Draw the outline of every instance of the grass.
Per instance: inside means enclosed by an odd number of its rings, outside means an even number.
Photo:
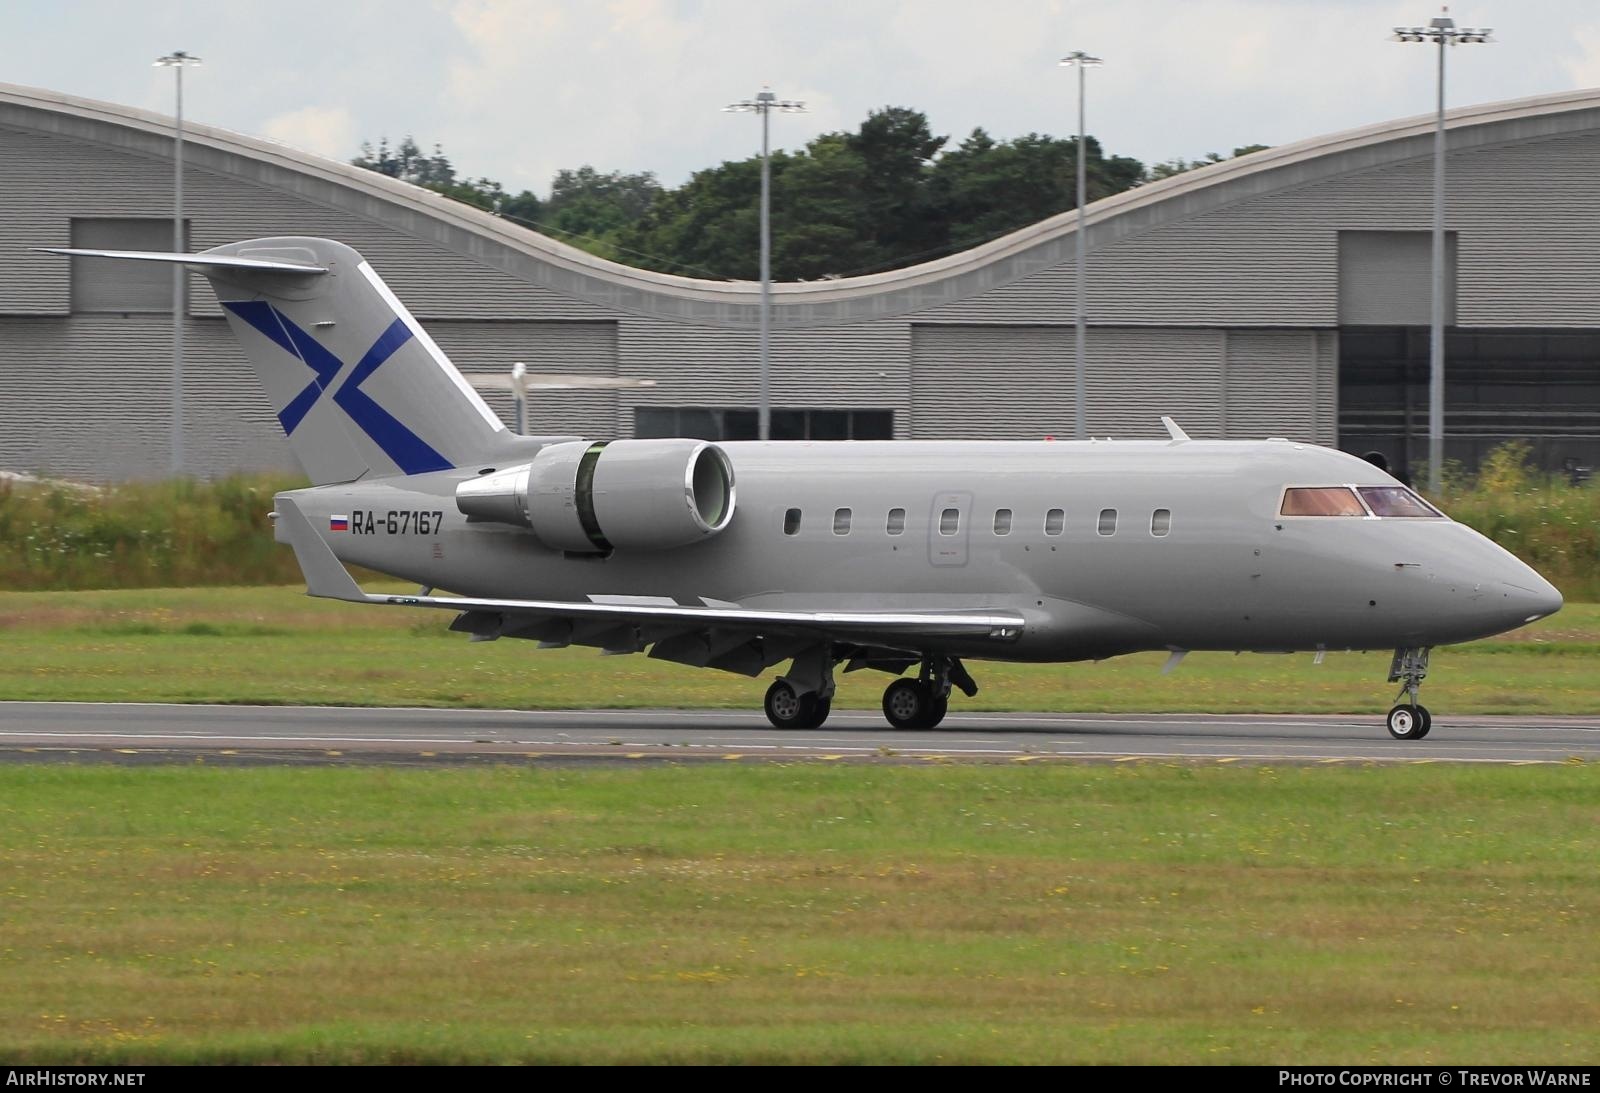
[[[1465,475],[1458,466],[1446,466],[1440,506],[1455,519],[1474,528],[1523,559],[1557,585],[1568,599],[1591,601],[1600,599],[1600,484],[1571,485],[1563,479],[1538,472],[1530,465],[1531,445],[1521,441],[1509,441],[1495,448],[1473,476]]]
[[[306,598],[300,588],[203,588],[52,593],[0,593],[0,699],[565,708],[758,708],[764,682],[632,656],[603,658],[590,649],[538,650],[528,641],[471,642],[446,630],[449,613],[353,605]],[[1331,654],[1317,667],[1309,657],[1194,653],[1170,676],[1159,673],[1165,654],[1146,654],[1081,665],[974,664],[982,690],[976,699],[957,698],[956,710],[1042,710],[1374,713],[1389,706],[1388,654]],[[1436,714],[1600,714],[1600,605],[1572,604],[1552,618],[1492,641],[1436,650],[1424,696]],[[887,677],[875,672],[841,674],[837,708],[877,708]]]
[[[8,989],[0,997],[0,1056],[18,1062],[305,1062],[1593,1063],[1599,1046],[1600,769],[1546,768],[844,767],[812,766],[400,770],[0,766],[0,939]]]
[[[260,474],[231,476],[211,481],[186,479],[152,482],[127,482],[101,488],[56,483],[21,484],[0,480],[0,587],[15,589],[127,588],[197,585],[279,584],[299,578],[292,554],[275,543],[267,517],[275,492],[308,484],[302,477]]]

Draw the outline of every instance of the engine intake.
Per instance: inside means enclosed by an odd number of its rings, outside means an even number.
[[[551,445],[541,449],[530,463],[460,483],[456,491],[457,509],[472,518],[528,527],[547,547],[565,551],[591,553],[619,550],[661,550],[690,544],[722,531],[731,520],[735,506],[734,474],[725,452],[712,443],[689,439],[578,441]]]

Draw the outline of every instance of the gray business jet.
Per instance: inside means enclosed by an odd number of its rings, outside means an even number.
[[[754,442],[518,436],[507,430],[360,254],[336,241],[288,236],[234,243],[195,255],[69,250],[54,253],[183,263],[206,275],[277,412],[294,454],[315,485],[276,496],[275,537],[293,548],[313,596],[456,611],[451,628],[477,639],[528,638],[550,648],[574,644],[756,675],[789,661],[765,693],[765,714],[778,728],[815,729],[828,717],[837,670],[878,669],[896,677],[883,693],[883,715],[897,728],[933,728],[944,718],[952,688],[976,694],[970,661],[1082,662],[1147,650],[1169,651],[1169,668],[1191,650],[1286,652],[1394,648],[1389,680],[1402,686],[1387,728],[1399,740],[1426,737],[1432,717],[1416,700],[1432,647],[1493,635],[1555,613],[1562,596],[1534,570],[1471,529],[1456,523],[1378,467],[1344,453],[1288,440],[1194,441],[1168,419],[1169,440],[1120,442]],[[351,562],[420,584],[417,595],[365,594],[344,567]]]

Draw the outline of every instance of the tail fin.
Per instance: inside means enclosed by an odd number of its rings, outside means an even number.
[[[346,482],[366,477],[444,470],[483,460],[508,438],[504,426],[359,253],[335,240],[284,236],[233,243],[194,256],[100,252],[100,256],[186,262],[207,276],[249,361],[274,404],[294,455],[315,484]]]

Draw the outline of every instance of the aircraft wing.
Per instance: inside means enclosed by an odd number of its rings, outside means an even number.
[[[893,659],[893,651],[912,652],[955,638],[1009,644],[1021,637],[1026,619],[1014,611],[944,612],[813,612],[749,609],[735,606],[693,606],[648,602],[598,602],[485,599],[453,596],[368,594],[363,591],[292,498],[279,497],[277,512],[306,580],[309,595],[361,603],[439,608],[462,612],[451,628],[472,634],[477,641],[505,637],[536,638],[546,645],[594,644],[608,652],[637,652],[652,644],[654,657],[754,674],[823,639],[852,643],[886,654],[876,659]]]

